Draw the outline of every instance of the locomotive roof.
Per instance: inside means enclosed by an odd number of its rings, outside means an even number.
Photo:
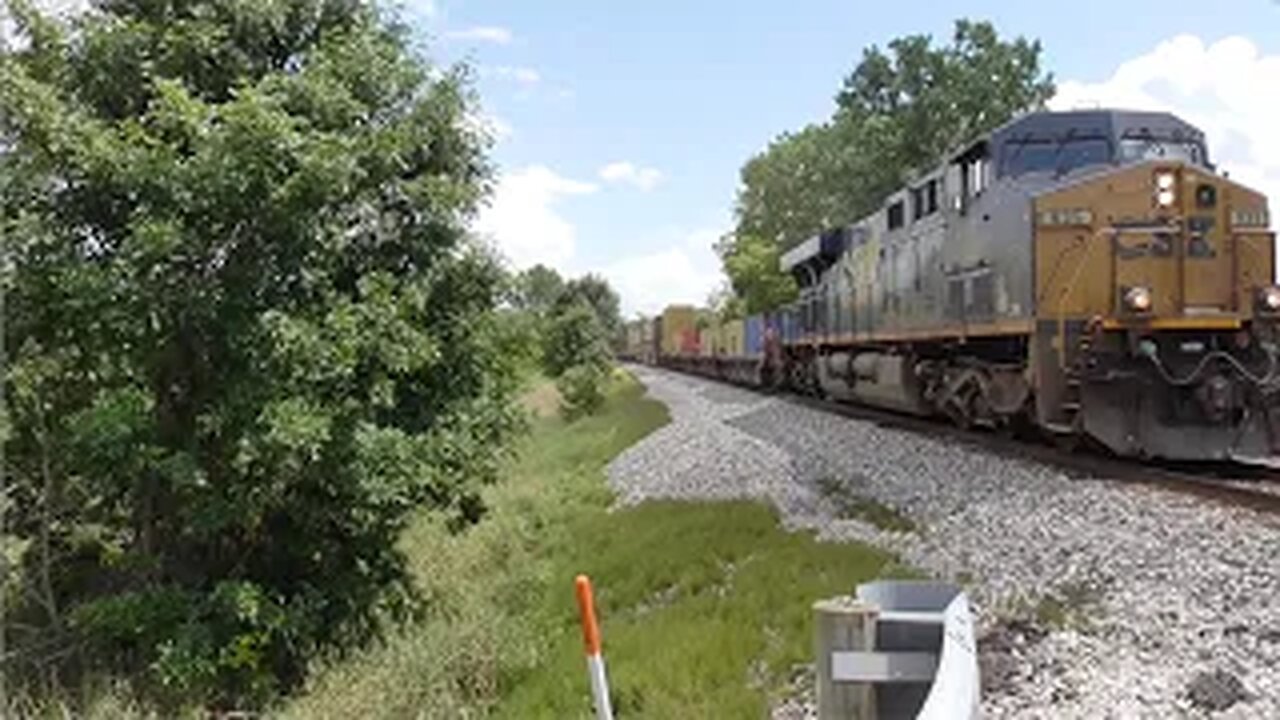
[[[1009,140],[1060,140],[1070,135],[1114,138],[1133,137],[1147,137],[1204,142],[1204,135],[1198,128],[1170,113],[1113,109],[1042,111],[1029,113],[1014,119],[993,131],[989,137],[993,143],[1000,145]]]
[[[951,153],[949,162],[956,162],[986,143],[985,153],[1000,167],[1008,141],[1033,142],[1059,142],[1073,140],[1104,139],[1112,143],[1113,154],[1116,141],[1126,138],[1167,140],[1199,143],[1201,150],[1200,157],[1205,166],[1211,168],[1203,132],[1193,125],[1170,113],[1119,109],[1088,109],[1082,110],[1029,112],[1013,119]],[[802,266],[810,266],[818,272],[831,265],[847,249],[860,243],[865,238],[858,229],[867,218],[826,231],[795,245],[781,256],[780,265],[783,270],[793,272]],[[1045,177],[1030,176],[1022,182],[1039,184],[1041,189],[1060,184],[1064,178],[1059,174]],[[889,199],[901,194],[911,185],[939,172],[935,166],[929,172],[914,174],[910,183],[890,194]]]

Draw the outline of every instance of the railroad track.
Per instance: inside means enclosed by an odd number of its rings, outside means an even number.
[[[761,394],[773,394],[789,402],[818,410],[875,423],[881,426],[943,439],[1007,457],[1029,460],[1061,469],[1070,476],[1152,486],[1193,495],[1223,504],[1251,509],[1261,512],[1280,515],[1280,470],[1236,463],[1186,464],[1164,463],[1147,463],[1110,456],[1087,446],[1068,451],[1042,441],[1019,439],[988,429],[964,429],[937,419],[919,417],[882,409],[787,393],[773,393],[711,377],[662,367],[666,371],[686,374],[713,382],[748,389]]]
[[[1268,513],[1280,514],[1280,475],[1274,470],[1239,464],[1220,463],[1192,466],[1146,463],[1108,456],[1084,446],[1074,451],[1067,451],[1049,444],[1011,438],[993,431],[965,430],[940,421],[820,399],[788,395],[788,401],[844,416],[872,422],[882,426],[938,437],[1009,457],[1021,458],[1060,468],[1070,475],[1161,487],[1236,506],[1241,506]],[[1242,486],[1241,481],[1256,483],[1258,487]]]

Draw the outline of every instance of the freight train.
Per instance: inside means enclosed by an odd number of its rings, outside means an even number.
[[[669,306],[660,316],[628,325],[624,357],[752,385],[950,419],[958,425],[1028,430],[1070,442],[1086,438],[1124,457],[1268,462],[1280,452],[1280,288],[1274,284],[1274,244],[1265,196],[1215,170],[1202,131],[1172,114],[1110,110],[1028,113],[972,141],[885,199],[876,213],[801,242],[783,255],[780,263],[800,287],[797,302],[743,320],[723,322],[691,306]]]

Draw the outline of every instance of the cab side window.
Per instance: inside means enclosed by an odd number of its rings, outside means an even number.
[[[959,192],[955,199],[955,207],[961,214],[965,214],[975,198],[981,194],[989,185],[990,177],[990,162],[987,144],[983,142],[975,146],[958,158],[955,164],[959,182]]]
[[[892,231],[901,228],[905,223],[905,212],[904,201],[900,200],[890,205],[887,212],[888,229]]]
[[[938,211],[938,190],[939,180],[934,178],[911,190],[912,220],[919,220]]]

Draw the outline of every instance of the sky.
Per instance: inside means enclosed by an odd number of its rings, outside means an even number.
[[[830,117],[835,93],[868,44],[882,45],[902,34],[925,33],[944,43],[956,18],[990,19],[1002,35],[1040,39],[1044,63],[1059,85],[1052,107],[1113,106],[1174,111],[1206,131],[1215,163],[1243,182],[1265,189],[1280,216],[1280,0],[1258,0],[1038,3],[1021,0],[913,3],[834,2],[666,2],[407,0],[407,11],[437,62],[469,61],[477,68],[484,118],[498,138],[493,153],[500,172],[494,197],[476,224],[518,268],[541,262],[571,274],[602,272],[621,293],[625,313],[654,312],[669,302],[702,302],[723,280],[711,244],[731,226],[740,166],[778,134]]]
[[[496,244],[516,269],[543,262],[567,274],[603,273],[621,294],[625,313],[652,312],[671,302],[702,302],[723,280],[711,244],[733,224],[733,206],[741,165],[780,133],[829,118],[841,80],[855,67],[865,47],[922,32],[946,43],[955,19],[991,20],[1004,38],[1020,35],[1042,41],[1044,64],[1059,84],[1052,107],[1107,106],[1174,111],[1206,131],[1214,161],[1237,178],[1270,194],[1273,218],[1280,216],[1280,0],[1205,0],[1029,2],[1025,0],[982,0],[899,3],[817,0],[782,4],[752,0],[605,2],[581,0],[399,0],[427,55],[438,64],[466,61],[474,67],[482,121],[495,137],[496,188],[474,229]],[[43,0],[47,4],[74,7],[85,0]]]

